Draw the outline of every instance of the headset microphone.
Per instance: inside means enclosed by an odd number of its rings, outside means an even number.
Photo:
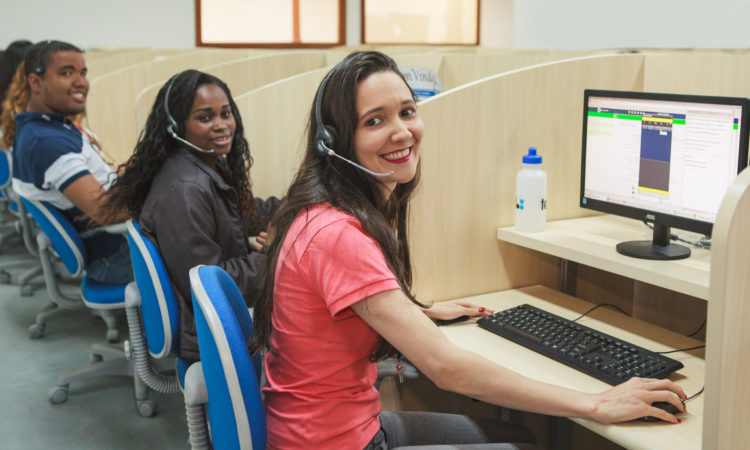
[[[332,156],[338,158],[359,169],[373,176],[382,177],[393,175],[394,171],[382,173],[374,172],[352,161],[337,154],[333,148],[335,145],[335,130],[332,126],[324,125],[322,122],[321,106],[323,93],[331,74],[329,73],[320,85],[316,98],[315,109],[315,115],[317,126],[317,131],[315,137],[315,147],[318,153],[323,156]]]
[[[178,136],[175,130],[178,126],[177,122],[171,115],[168,108],[168,97],[174,80],[172,80],[167,87],[165,94],[164,103],[164,107],[168,120],[170,124],[167,127],[167,131],[174,139],[199,152],[206,154],[211,154],[215,153],[213,149],[206,150],[198,147],[186,140]]]

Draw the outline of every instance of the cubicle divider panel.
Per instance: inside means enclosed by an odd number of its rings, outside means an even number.
[[[92,79],[96,79],[115,71],[125,69],[130,66],[153,61],[158,61],[182,54],[190,53],[194,50],[182,49],[143,49],[131,52],[125,52],[105,57],[95,58],[91,61],[88,54],[85,55],[88,69],[88,78]]]
[[[750,429],[747,425],[745,411],[750,400],[750,385],[747,381],[750,362],[746,357],[750,342],[750,328],[746,325],[750,312],[750,244],[747,231],[750,227],[750,171],[746,169],[730,187],[721,205],[713,232],[710,287],[708,307],[704,417],[702,445],[704,449],[713,450],[735,448],[746,448],[750,439]]]
[[[216,76],[227,84],[232,94],[235,98],[243,94],[278,80],[311,70],[323,67],[325,62],[325,53],[317,51],[282,51],[277,53],[262,55],[206,67],[201,70]],[[135,136],[139,135],[145,124],[159,90],[163,86],[164,82],[159,82],[143,89],[137,96],[135,111]],[[245,120],[253,120],[251,117]]]
[[[495,231],[497,227],[513,225],[515,210],[515,178],[521,164],[521,157],[529,146],[537,146],[544,159],[543,168],[549,176],[547,220],[570,218],[590,214],[578,207],[580,170],[582,99],[584,88],[641,90],[643,82],[643,57],[639,54],[580,58],[535,66],[502,74],[466,85],[425,101],[420,107],[426,130],[422,145],[422,179],[412,205],[410,220],[410,238],[415,276],[415,293],[424,301],[436,301],[544,282],[557,276],[557,267],[548,261],[531,261],[518,251],[508,260],[500,253]]]
[[[103,58],[129,53],[138,53],[149,49],[145,47],[123,47],[101,48],[100,47],[86,48],[78,47],[84,50],[87,58],[93,61]],[[74,46],[79,44],[73,42]]]
[[[547,52],[518,51],[520,52],[494,53],[479,53],[475,54],[465,53],[445,53],[442,66],[439,75],[446,89],[463,85],[479,79],[522,68],[549,62],[583,56],[581,53],[565,52],[556,53]]]
[[[134,134],[135,104],[137,94],[146,86],[167,79],[175,73],[188,68],[198,68],[234,59],[240,59],[247,56],[247,51],[230,50],[217,50],[215,51],[197,51],[159,61],[152,61],[131,66],[92,80],[89,98],[87,104],[87,122],[90,129],[97,134],[105,152],[115,163],[125,162],[132,152],[136,141]]]
[[[718,52],[676,52],[645,55],[644,91],[685,94],[750,97],[750,54],[746,53],[733,54]]]
[[[256,168],[251,169],[251,178],[253,182],[253,192],[255,196],[266,197],[271,195],[284,196],[300,163],[305,143],[305,132],[316,89],[329,69],[323,68],[304,73],[275,82],[235,98],[238,108],[242,115],[245,128],[245,135],[250,146]]]

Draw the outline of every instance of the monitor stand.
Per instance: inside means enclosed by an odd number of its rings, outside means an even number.
[[[620,253],[629,256],[643,259],[666,260],[682,259],[690,256],[691,250],[687,247],[682,245],[670,243],[670,227],[654,223],[653,241],[630,241],[622,242],[616,245],[616,250]]]

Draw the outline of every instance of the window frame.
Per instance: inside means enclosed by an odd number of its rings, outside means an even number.
[[[233,48],[330,48],[345,45],[346,35],[346,0],[338,0],[339,10],[338,33],[338,38],[337,42],[331,43],[313,43],[291,42],[268,43],[236,42],[221,42],[217,43],[213,42],[207,43],[202,41],[202,27],[201,6],[202,0],[195,0],[194,5],[195,3],[196,47]],[[293,22],[297,22],[293,27],[298,34],[299,28],[299,0],[292,0],[293,16]],[[206,0],[207,3],[211,0]]]

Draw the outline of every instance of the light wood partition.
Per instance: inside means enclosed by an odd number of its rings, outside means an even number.
[[[87,104],[87,125],[99,138],[105,153],[116,163],[125,161],[131,153],[135,143],[134,130],[136,96],[146,86],[166,79],[173,74],[190,67],[201,67],[235,59],[240,59],[249,55],[247,50],[213,50],[211,51],[197,51],[163,60],[141,63],[118,70],[91,81],[90,95]]]
[[[463,53],[443,53],[443,63],[439,72],[441,80],[446,89],[463,85],[485,77],[517,69],[554,61],[584,56],[580,53],[566,52],[512,52],[508,53],[481,53],[477,54]]]
[[[522,286],[557,278],[557,264],[540,255],[521,258],[520,250],[509,246],[499,249],[495,234],[496,227],[513,225],[515,199],[515,176],[521,165],[521,157],[529,146],[537,146],[544,160],[543,169],[549,174],[547,219],[552,220],[586,215],[577,205],[580,168],[581,108],[583,89],[588,88],[638,90],[642,87],[643,57],[638,55],[588,57],[540,65],[505,73],[466,85],[425,101],[419,108],[426,128],[422,148],[422,174],[421,185],[412,204],[410,237],[415,278],[415,293],[423,300],[443,300]]]
[[[216,76],[227,84],[234,97],[238,96],[272,82],[300,73],[324,67],[326,60],[325,53],[317,51],[290,51],[272,54],[255,56],[244,59],[205,67],[201,70]],[[150,112],[159,89],[163,86],[163,82],[158,82],[143,89],[137,96],[135,110],[135,127],[133,131],[137,137],[142,129]]]
[[[104,48],[100,48],[96,47],[94,48],[84,49],[87,60],[88,62],[89,58],[92,61],[102,58],[118,55],[129,53],[137,53],[148,50],[147,48],[139,47],[126,47]]]
[[[750,54],[744,52],[735,54],[725,52],[711,51],[709,52],[677,52],[653,54],[646,54],[646,60],[644,78],[644,91],[687,94],[750,97]]]
[[[750,444],[750,429],[747,425],[745,411],[750,400],[750,384],[747,379],[750,365],[745,358],[750,348],[750,335],[746,321],[750,316],[750,250],[747,233],[750,228],[750,170],[745,169],[730,187],[721,205],[713,231],[710,291],[709,295],[706,361],[706,376],[703,433],[703,448],[711,450],[745,448]]]
[[[91,58],[90,53],[85,55],[88,71],[88,77],[91,79],[96,79],[116,70],[120,70],[132,65],[152,61],[158,61],[176,55],[192,52],[194,50],[168,49],[140,49],[129,52],[123,52],[106,56]]]
[[[235,98],[238,108],[242,114],[245,132],[255,163],[259,169],[250,169],[254,195],[263,197],[284,195],[299,165],[304,145],[304,135],[309,113],[316,90],[329,68],[322,68],[287,78],[241,95]]]

